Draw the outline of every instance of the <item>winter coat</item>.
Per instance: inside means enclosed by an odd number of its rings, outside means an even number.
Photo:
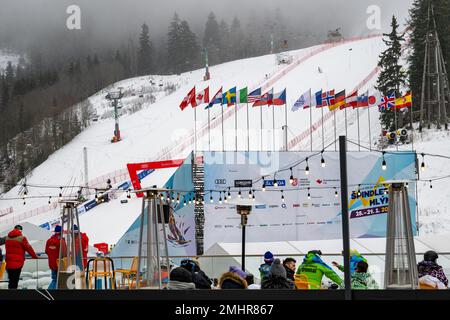
[[[208,276],[201,270],[197,272],[193,272],[193,282],[194,282],[197,289],[211,289],[211,286],[212,282]]]
[[[362,256],[361,254],[357,253],[353,253],[350,257],[350,273],[352,274],[355,272],[358,262],[362,261],[367,263],[367,259]],[[340,271],[344,272],[344,267],[345,266],[341,265],[337,267]]]
[[[88,247],[89,239],[86,234],[87,233],[81,233],[81,241],[83,260],[83,265],[85,269],[87,265],[87,261]],[[78,234],[76,234],[74,238],[75,244],[75,250],[78,255],[79,249],[79,245]]]
[[[294,271],[289,268],[285,267],[286,272],[287,276],[287,280],[288,279],[292,281],[295,281],[295,276],[294,278],[295,272],[296,271]]]
[[[222,289],[247,289],[248,285],[245,279],[242,278],[235,273],[233,272],[228,272],[223,274],[219,280],[219,287]]]
[[[23,236],[21,230],[17,229],[14,229],[8,233],[5,242],[6,252],[5,256],[6,264],[6,269],[18,269],[23,267],[25,260],[25,254],[26,252],[30,254],[32,258],[37,259],[38,257],[29,243],[26,237]]]
[[[59,258],[60,251],[61,237],[60,235],[55,234],[47,240],[45,250],[46,255],[47,253],[48,259],[48,264],[50,269],[53,270],[57,270],[58,268],[57,261]],[[63,247],[61,254],[62,252],[62,257],[65,257],[67,254],[67,248],[66,243],[64,239],[62,239]]]
[[[341,285],[343,281],[329,266],[322,261],[320,257],[313,253],[308,253],[305,257],[302,264],[298,268],[296,274],[302,274],[306,275],[310,284],[312,289],[320,289],[323,276],[325,276],[337,284]]]
[[[177,281],[173,281],[171,280],[168,284],[166,288],[168,290],[195,290],[196,288],[194,283],[182,282]]]
[[[259,268],[261,282],[264,279],[269,277],[269,273],[271,268],[271,265],[266,263],[262,264],[261,264]]]
[[[5,237],[0,237],[0,246],[1,246],[5,244],[5,239],[6,241]],[[1,262],[3,261],[3,255],[1,247],[0,250],[0,264],[1,266]]]
[[[269,277],[264,279],[261,284],[261,289],[294,289],[294,283],[288,279],[283,277],[279,276],[270,275]]]
[[[438,279],[446,286],[448,286],[448,280],[443,270],[442,266],[441,266],[434,262],[430,261],[423,261],[418,264],[418,268],[419,278],[424,277],[422,276],[428,275],[432,276]]]
[[[351,285],[352,289],[360,289],[364,290],[369,289],[379,289],[378,285],[371,275],[370,273],[364,273],[354,272],[351,276]]]

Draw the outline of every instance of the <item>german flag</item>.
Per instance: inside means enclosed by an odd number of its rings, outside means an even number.
[[[338,108],[340,108],[346,104],[346,97],[345,90],[342,90],[342,91],[336,94],[335,97],[335,101],[334,105],[329,106],[329,110],[332,111]]]

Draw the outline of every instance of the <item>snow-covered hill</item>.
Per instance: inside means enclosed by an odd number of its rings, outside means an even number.
[[[275,55],[270,55],[225,63],[210,68],[211,80],[202,81],[204,70],[198,70],[176,76],[145,76],[122,81],[107,89],[116,91],[121,86],[126,93],[123,104],[120,126],[123,140],[114,144],[110,143],[114,127],[111,109],[104,97],[108,90],[104,90],[89,98],[99,119],[67,145],[56,152],[46,161],[34,170],[26,183],[56,186],[83,185],[83,147],[88,149],[88,168],[90,185],[104,188],[109,177],[115,184],[127,180],[126,163],[162,159],[178,159],[186,157],[193,149],[194,110],[189,108],[181,112],[178,106],[185,95],[195,84],[197,91],[209,86],[211,98],[222,85],[225,90],[234,86],[241,88],[247,86],[251,90],[261,86],[263,91],[273,87],[275,92],[287,88],[288,100],[288,137],[290,150],[310,150],[309,136],[304,134],[309,131],[309,111],[303,110],[292,112],[290,108],[298,96],[310,88],[314,90],[334,88],[338,91],[345,89],[349,92],[355,89],[363,91],[372,87],[376,78],[378,56],[385,47],[379,35],[335,44],[326,44],[290,52],[294,59],[292,65],[277,65]],[[235,113],[237,109],[238,135],[237,150],[247,150],[246,130],[247,126],[246,105],[224,108],[224,140],[222,141],[221,106],[211,108],[211,140],[209,146],[208,113],[201,107],[197,107],[197,150],[222,150],[222,142],[226,150],[235,150]],[[115,243],[140,212],[140,200],[134,199],[123,205],[119,200],[125,198],[125,194],[118,194],[118,199],[102,205],[80,216],[82,227],[89,235],[93,243],[98,242]],[[285,117],[284,106],[273,108],[263,107],[263,140],[260,142],[260,108],[249,108],[250,150],[278,150],[282,148],[282,129]],[[59,216],[59,208],[47,205],[48,199],[28,199],[25,206],[20,198],[16,200],[0,200],[0,213],[12,209],[12,213],[0,217],[0,229],[9,227],[15,223],[25,220],[39,224]],[[360,109],[360,140],[367,145],[369,140],[368,112],[370,112],[372,146],[380,131],[377,108]],[[322,150],[322,109],[313,109],[314,132],[313,137],[313,149]],[[334,116],[324,109],[324,140],[327,145],[335,140]],[[146,185],[162,185],[175,170],[166,169],[154,173],[142,181]],[[347,110],[348,138],[357,140],[357,113],[353,110]],[[55,201],[60,190],[28,187],[29,196],[53,195],[51,202]],[[336,112],[337,134],[345,133],[344,112]],[[436,214],[434,203],[430,202],[420,212],[433,219]],[[19,185],[1,196],[5,198],[18,197]],[[434,150],[431,144],[423,142],[424,151]],[[76,193],[76,188],[65,188],[64,194]],[[275,134],[272,129],[272,110],[275,116]],[[423,229],[428,230],[432,223],[424,221]],[[148,98],[151,93],[154,97],[154,103]],[[161,90],[169,87],[176,91]]]

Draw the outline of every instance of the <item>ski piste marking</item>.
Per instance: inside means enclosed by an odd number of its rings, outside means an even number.
[[[349,43],[366,40],[383,36],[380,34],[369,35],[369,36],[353,38],[339,42],[327,43],[321,45],[309,52],[304,54],[298,54],[294,62],[277,72],[267,80],[261,81],[252,87],[261,86],[261,90],[266,89],[275,83],[297,67],[311,58],[330,49],[338,47]],[[88,183],[93,187],[100,185],[110,178],[114,184],[128,179],[128,169],[119,169],[95,178]],[[55,209],[53,205],[45,205],[22,213],[17,215],[22,217],[17,220],[15,217],[7,218],[1,221],[0,224],[8,225],[8,220],[12,220],[9,224],[13,224],[18,221],[41,215]],[[177,144],[162,154],[156,156],[155,161],[167,159],[174,155],[180,154],[194,143],[194,133],[191,133],[189,137],[181,145]],[[302,133],[293,138],[288,144],[288,150],[294,147],[299,143],[308,137],[311,127]],[[223,119],[224,121],[230,118],[233,114],[247,105],[238,103],[235,108],[225,109]],[[357,85],[356,90],[363,86],[378,73],[378,66],[360,83]],[[210,128],[213,129],[218,127],[223,122],[220,113],[211,122]],[[204,137],[207,133],[209,127],[206,121],[197,133],[197,137]],[[322,118],[321,118],[312,125],[313,133],[320,128],[322,124]],[[334,112],[328,112],[323,118],[323,124],[333,116]],[[57,201],[53,203],[57,206]]]

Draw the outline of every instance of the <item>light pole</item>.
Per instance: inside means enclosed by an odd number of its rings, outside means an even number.
[[[236,210],[237,214],[241,216],[242,239],[241,244],[242,244],[241,263],[241,268],[245,273],[245,260],[246,238],[246,226],[248,221],[248,217],[251,213],[252,207],[257,205],[261,205],[261,203],[256,203],[255,199],[254,197],[250,199],[242,198],[238,198],[228,201],[228,205],[236,206]],[[254,190],[253,193],[254,195]]]
[[[111,142],[117,142],[121,140],[119,126],[119,124],[118,103],[123,96],[122,90],[120,89],[119,91],[115,91],[111,92],[108,93],[105,98],[110,101],[112,101],[112,102],[114,109],[115,125],[114,136]]]

